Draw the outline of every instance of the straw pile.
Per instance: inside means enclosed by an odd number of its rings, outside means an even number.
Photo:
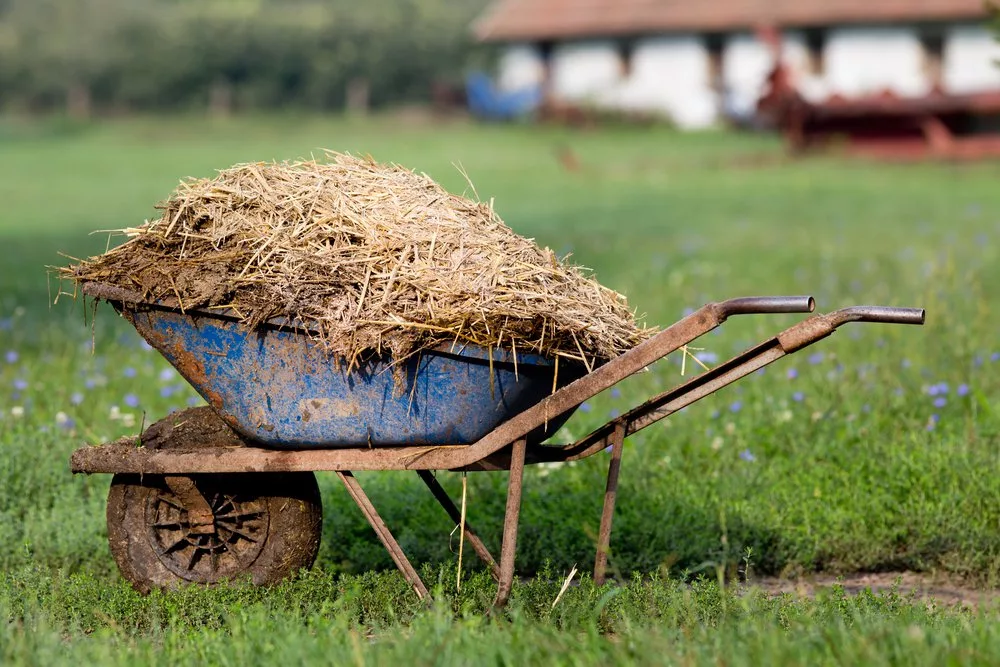
[[[292,318],[316,333],[319,344],[355,363],[367,351],[390,351],[397,360],[438,345],[455,342],[572,358],[590,365],[616,356],[645,339],[651,331],[638,326],[623,297],[594,281],[579,268],[561,264],[552,252],[510,231],[489,205],[450,194],[426,175],[348,155],[329,153],[323,161],[239,164],[211,178],[184,180],[160,208],[162,217],[123,231],[130,239],[109,252],[60,270],[62,275],[81,283],[94,281],[126,288],[184,309],[228,309],[251,327],[273,318]]]

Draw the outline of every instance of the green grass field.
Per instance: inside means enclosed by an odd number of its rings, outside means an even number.
[[[717,133],[679,135],[664,129],[620,128],[586,132],[522,126],[434,125],[405,117],[358,120],[270,117],[238,120],[146,119],[94,125],[0,122],[0,662],[200,663],[243,664],[327,662],[449,664],[591,663],[778,664],[996,664],[1000,651],[996,610],[956,611],[891,593],[850,597],[835,589],[812,601],[719,587],[719,574],[750,565],[751,577],[913,570],[990,588],[1000,585],[999,313],[993,307],[1000,227],[1000,165],[881,165],[832,157],[788,161],[773,139]],[[505,617],[482,618],[493,589],[482,573],[470,568],[461,594],[454,591],[455,557],[449,547],[450,524],[415,476],[398,473],[358,475],[400,542],[438,589],[438,606],[420,609],[362,517],[333,477],[318,475],[324,498],[324,542],[314,571],[271,592],[237,586],[140,597],[119,580],[103,532],[107,477],[73,478],[67,455],[81,444],[115,438],[200,399],[128,326],[103,307],[94,323],[71,298],[51,305],[59,289],[44,267],[104,250],[109,235],[89,233],[141,223],[181,177],[206,175],[233,162],[301,157],[322,148],[362,152],[428,173],[453,191],[471,193],[458,165],[513,229],[591,268],[656,325],[667,325],[705,302],[752,294],[814,294],[821,310],[866,303],[926,307],[925,328],[854,324],[627,441],[610,563],[621,585],[595,589],[585,577],[552,609],[560,584],[574,563],[586,571],[592,561],[607,459],[527,471],[517,569],[534,580],[517,587]],[[679,360],[669,360],[584,405],[565,430],[576,437],[681,378]],[[694,345],[714,364],[792,324],[797,316],[738,317]],[[498,545],[506,476],[471,474],[468,515],[495,550]],[[570,149],[581,169],[565,171],[556,156]],[[457,494],[459,476],[444,474],[445,486]]]

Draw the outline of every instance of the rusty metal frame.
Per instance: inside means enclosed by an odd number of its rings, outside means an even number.
[[[597,545],[593,578],[595,585],[600,586],[604,583],[613,517],[617,496],[618,479],[620,470],[622,453],[625,435],[625,423],[617,422],[612,435],[612,448],[608,474]]]
[[[351,470],[414,469],[453,521],[459,522],[459,511],[429,470],[510,470],[499,566],[475,531],[466,523],[465,536],[499,583],[494,607],[505,606],[512,589],[523,484],[523,469],[526,464],[578,460],[612,447],[595,560],[594,581],[601,584],[605,579],[624,439],[786,355],[824,338],[845,323],[853,321],[911,324],[923,324],[924,310],[860,305],[809,318],[684,383],[655,396],[572,444],[527,447],[526,437],[530,432],[720,325],[730,316],[746,314],[811,312],[815,306],[812,297],[747,297],[706,305],[635,348],[555,392],[535,406],[515,416],[472,445],[305,450],[287,451],[253,447],[229,440],[194,451],[144,449],[134,437],[99,446],[82,448],[72,454],[72,472],[121,472],[165,475],[174,478],[193,473],[335,471],[410,585],[421,599],[428,597],[428,591]],[[92,289],[88,294],[125,301],[122,294],[108,292],[96,295]]]
[[[429,598],[429,594],[419,575],[406,556],[401,547],[386,525],[355,477],[350,471],[337,471],[337,474],[345,486],[349,494],[364,514],[369,523],[399,569],[407,581],[413,588],[418,597],[423,600]]]

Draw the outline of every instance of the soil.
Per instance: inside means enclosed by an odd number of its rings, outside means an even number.
[[[974,587],[955,579],[927,574],[905,572],[861,573],[837,576],[829,575],[816,575],[793,580],[768,577],[751,579],[750,585],[775,595],[788,593],[799,597],[815,597],[818,591],[840,584],[847,593],[854,595],[868,588],[877,593],[894,589],[904,597],[912,596],[916,600],[948,607],[957,605],[974,609],[984,606],[993,606],[1000,598],[1000,590]]]

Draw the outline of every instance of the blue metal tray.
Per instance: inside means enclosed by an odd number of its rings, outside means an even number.
[[[290,449],[369,446],[471,444],[508,419],[538,402],[553,390],[554,362],[544,357],[519,353],[516,368],[511,353],[501,350],[488,351],[475,345],[426,351],[405,361],[401,370],[393,368],[388,357],[368,359],[348,374],[344,361],[324,350],[303,331],[269,324],[252,329],[231,317],[119,302],[115,304],[148,342],[164,355],[233,429],[246,438],[271,447]],[[580,364],[560,363],[557,380],[560,387],[582,376],[586,370]],[[569,418],[571,411],[530,434],[529,441],[540,442],[553,433]]]

